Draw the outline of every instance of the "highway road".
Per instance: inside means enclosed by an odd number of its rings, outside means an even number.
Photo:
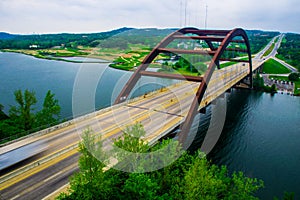
[[[45,135],[26,139],[35,142],[43,143],[47,148],[46,150],[34,157],[22,162],[10,171],[5,171],[0,178],[0,187],[2,199],[41,199],[59,188],[68,182],[68,177],[77,170],[78,152],[77,145],[80,140],[80,135],[88,126],[105,141],[104,144],[111,144],[112,139],[121,136],[122,132],[126,126],[141,122],[145,128],[146,134],[144,139],[152,144],[183,122],[200,83],[181,82],[177,84],[158,91],[158,92],[141,97],[132,102],[114,106],[82,120],[74,119],[74,123],[68,126],[54,131]],[[248,66],[241,64],[239,66],[229,67],[215,71],[204,98],[200,107],[204,107],[223,93],[248,74]],[[20,142],[1,148],[2,155],[10,156],[11,150],[17,148],[19,144],[24,144]],[[21,149],[27,146],[20,147]]]
[[[275,60],[283,65],[287,68],[291,70],[293,72],[298,72],[298,70],[294,67],[283,61],[275,57],[274,56],[274,60]]]
[[[141,121],[146,131],[145,140],[152,144],[167,134],[173,129],[183,122],[187,114],[199,83],[183,82],[179,83],[150,94],[140,97],[132,101],[113,106],[109,108],[78,119],[74,119],[68,126],[54,130],[47,134],[28,138],[0,148],[0,159],[12,156],[13,150],[18,149],[21,151],[28,145],[37,143],[44,144],[45,149],[37,155],[0,172],[0,194],[2,199],[41,199],[66,184],[71,174],[78,170],[77,162],[79,157],[78,150],[78,143],[81,139],[80,134],[89,127],[93,130],[95,134],[100,135],[106,145],[111,144],[112,139],[121,136],[122,132],[127,126]],[[249,74],[249,69],[247,64],[240,64],[214,71],[212,78],[200,107],[201,108],[207,105],[233,86],[242,79]],[[262,60],[255,60],[254,65],[261,64]]]
[[[147,134],[145,139],[152,143],[157,137],[161,137],[159,130],[166,129],[166,125],[172,121],[182,121],[189,108],[197,83],[180,83],[182,84],[165,89],[157,94],[149,95],[144,98],[138,99],[135,102],[120,106],[116,106],[112,109],[88,119],[83,120],[69,126],[40,137],[32,139],[41,142],[47,145],[47,150],[40,155],[27,161],[23,162],[17,166],[17,169],[10,172],[8,171],[0,177],[0,182],[1,197],[5,199],[40,199],[57,189],[68,182],[68,178],[74,171],[78,170],[77,163],[78,159],[77,144],[80,139],[80,135],[84,129],[88,127],[92,128],[95,132],[101,134],[103,139],[110,139],[119,137],[126,126],[140,121],[145,127],[146,133],[153,133]],[[42,161],[31,169],[23,172],[19,175],[2,182],[7,176],[21,170],[35,162]],[[43,163],[43,160],[62,151],[67,148],[71,148],[59,156]],[[4,153],[2,149],[2,155],[10,156],[11,151]],[[26,148],[26,146],[19,148]]]
[[[260,53],[256,54],[255,59],[262,59],[267,60],[271,58],[272,58],[283,65],[287,68],[291,70],[293,72],[298,72],[298,70],[294,67],[283,61],[277,58],[276,57],[277,54],[282,42],[283,37],[284,39],[285,34],[280,34],[280,35],[272,39],[266,47]],[[269,49],[274,42],[275,42],[276,38],[278,38],[278,40],[275,44],[275,46],[272,52],[268,55],[264,57],[263,56],[265,52]]]

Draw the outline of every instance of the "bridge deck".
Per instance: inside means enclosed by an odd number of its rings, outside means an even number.
[[[22,194],[24,188],[20,187],[16,183],[23,183],[30,182],[33,176],[38,176],[40,180],[52,181],[50,179],[56,176],[52,170],[39,174],[49,166],[57,165],[73,171],[76,167],[77,159],[73,159],[77,152],[77,144],[80,139],[79,135],[89,126],[97,134],[101,134],[103,140],[105,140],[105,144],[110,144],[113,138],[121,136],[124,128],[137,122],[142,122],[146,132],[145,140],[152,144],[167,134],[183,122],[188,112],[196,91],[200,83],[196,83],[184,81],[166,88],[154,94],[145,96],[138,98],[131,102],[113,106],[103,111],[98,111],[88,117],[78,119],[74,119],[72,124],[66,127],[54,131],[46,135],[37,137],[31,138],[31,142],[38,141],[43,141],[48,147],[47,151],[35,161],[8,174],[6,174],[0,178],[0,189],[5,197],[12,199],[14,194]],[[203,100],[201,103],[200,108],[204,107],[210,103],[249,74],[249,68],[247,64],[237,64],[237,65],[214,71],[213,75]],[[72,170],[69,166],[71,161],[66,162],[66,159],[72,159]],[[27,193],[31,190],[38,190],[38,188],[27,188]],[[253,70],[257,69],[257,64],[254,64]],[[1,154],[6,153],[1,148]],[[10,146],[16,148],[15,143]],[[7,146],[6,149],[11,149]]]

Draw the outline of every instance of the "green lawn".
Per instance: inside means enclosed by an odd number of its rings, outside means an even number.
[[[228,62],[220,64],[220,67],[221,69],[226,67],[239,63],[237,62],[229,61],[231,62]]]
[[[295,85],[294,91],[294,95],[300,96],[300,89],[297,88],[300,88],[300,80],[295,82],[294,83],[294,87]],[[276,80],[285,81],[289,81],[288,77],[282,76],[269,76],[270,80],[272,78]]]
[[[264,54],[263,56],[267,56],[272,52],[275,47],[275,43],[273,43],[270,47]]]
[[[294,94],[298,96],[300,96],[300,81],[296,81],[298,82],[295,82],[295,89]],[[299,89],[298,90],[298,88],[299,88]]]
[[[263,66],[263,72],[267,74],[286,74],[292,72],[280,63],[273,59],[270,59],[264,63]]]

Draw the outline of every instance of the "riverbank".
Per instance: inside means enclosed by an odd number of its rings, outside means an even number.
[[[18,53],[30,56],[41,59],[52,60],[68,62],[75,63],[109,63],[112,61],[108,60],[102,58],[104,57],[94,55],[90,55],[82,52],[78,53],[67,50],[21,50],[3,49],[5,50],[1,50],[1,52]],[[77,59],[77,58],[81,58],[82,59]]]
[[[115,49],[105,49],[81,47],[78,49],[57,49],[35,50],[18,50],[6,49],[1,52],[10,52],[23,54],[35,57],[41,59],[53,60],[66,62],[77,63],[102,63],[109,64],[109,67],[121,70],[132,71],[136,69],[141,63],[144,58],[150,53],[150,49],[143,46],[131,46],[130,51],[121,50]],[[284,93],[296,96],[300,96],[300,81],[296,82],[292,85],[285,84],[283,81],[287,81],[287,77],[280,77],[281,73],[286,72],[291,72],[288,68],[281,64],[277,63],[264,63],[264,71],[263,78],[266,86],[270,87],[274,84],[276,85],[279,93]],[[154,68],[166,73],[175,73],[173,67],[166,63],[157,63],[151,64],[150,68]],[[198,73],[189,72],[186,67],[181,68],[177,68],[176,70],[179,74],[196,76]],[[278,75],[277,80],[272,77],[268,78],[267,74],[271,72]],[[157,58],[162,60],[169,57],[160,56]],[[235,63],[228,62],[222,65],[231,65]]]
[[[300,96],[300,80],[296,81],[293,82],[289,80],[287,76],[279,75],[271,75],[267,78],[272,82],[280,86],[280,89],[279,93],[285,93],[285,92],[293,94],[295,96]]]
[[[230,171],[244,171],[247,176],[253,177],[257,177],[264,180],[266,187],[257,195],[262,199],[273,199],[274,196],[282,196],[284,191],[295,192],[296,198],[300,198],[300,193],[298,185],[300,185],[299,159],[299,124],[297,121],[300,113],[296,111],[300,104],[300,98],[293,97],[285,95],[276,95],[272,96],[264,93],[247,90],[234,90],[225,96],[229,96],[227,108],[227,118],[222,137],[210,156],[215,164],[222,165],[228,165]],[[1,103],[7,108],[15,101],[13,98],[13,91],[27,88],[36,91],[37,98],[44,98],[44,92],[50,89],[59,101],[62,108],[62,118],[66,118],[72,116],[72,94],[74,81],[81,64],[62,62],[50,62],[40,59],[33,59],[33,57],[2,53],[0,56],[0,67],[2,74],[0,90],[5,94],[12,94],[1,96]],[[131,73],[119,70],[109,68],[104,64],[90,64],[91,75],[96,76],[102,75],[95,92],[95,106],[97,110],[108,106],[112,103],[113,92],[119,80],[123,77],[130,77]],[[155,78],[146,77],[141,84],[146,86],[154,82],[158,85],[166,84],[166,81]],[[204,130],[209,127],[210,121],[207,116],[202,115],[205,121],[203,126],[199,130]],[[202,143],[195,141],[195,149],[199,147]]]
[[[132,70],[134,67],[138,66],[141,61],[149,54],[151,50],[148,46],[144,45],[134,44],[129,44],[127,49],[111,48],[92,47],[82,46],[78,46],[75,48],[62,48],[64,47],[45,49],[1,49],[0,52],[6,52],[19,53],[31,56],[42,59],[62,61],[68,62],[79,63],[86,63],[86,62],[75,60],[70,58],[76,57],[80,57],[88,60],[93,59],[102,60],[94,63],[115,63],[111,67],[118,69],[122,69],[128,71]],[[131,67],[127,69],[125,67],[119,66],[122,62],[126,63]]]

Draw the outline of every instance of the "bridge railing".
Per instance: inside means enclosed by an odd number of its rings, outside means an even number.
[[[200,107],[203,107],[207,105],[216,98],[232,87],[238,82],[247,76],[248,76],[249,72],[249,64],[245,63],[239,63],[229,67],[223,68],[219,70],[215,70],[209,83],[202,102],[201,101]]]

